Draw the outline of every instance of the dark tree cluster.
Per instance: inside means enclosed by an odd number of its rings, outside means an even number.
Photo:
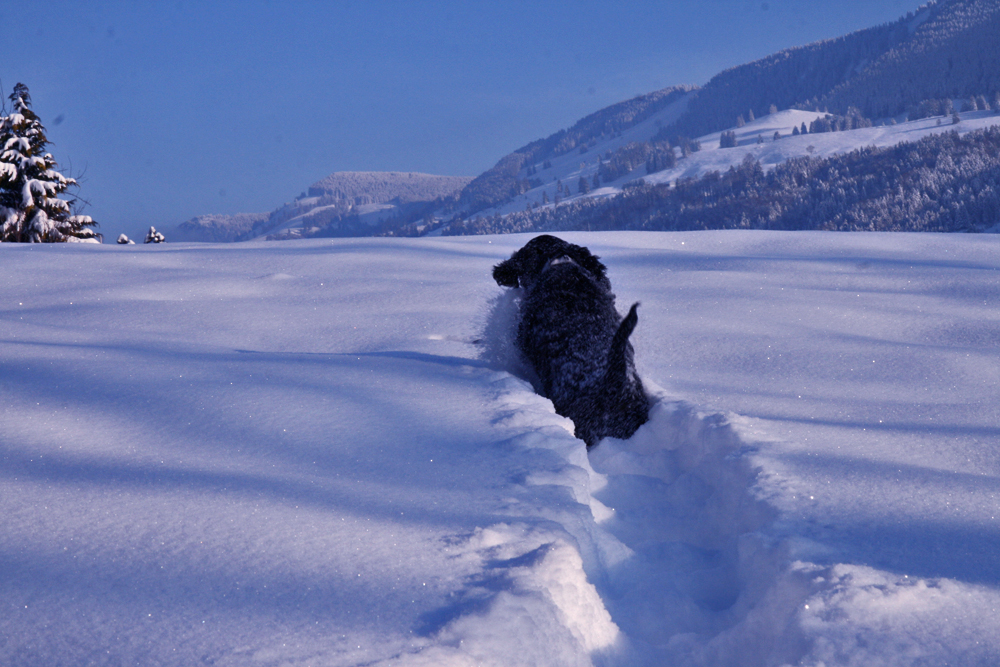
[[[922,101],[918,104],[910,106],[907,111],[908,120],[919,120],[925,118],[940,116],[950,116],[954,110],[954,105],[950,98],[942,99],[927,99]]]
[[[654,155],[655,150],[649,142],[632,142],[621,147],[615,151],[607,161],[602,161],[598,169],[598,173],[603,183],[609,183],[627,175],[639,166],[647,163],[648,158]]]
[[[864,117],[856,107],[850,107],[845,115],[840,115],[828,114],[822,117],[817,118],[811,122],[808,129],[808,133],[819,133],[844,131],[872,127],[873,123],[870,119]]]
[[[667,169],[673,168],[677,163],[677,158],[674,149],[669,142],[650,142],[651,152],[646,161],[646,173],[650,174]]]

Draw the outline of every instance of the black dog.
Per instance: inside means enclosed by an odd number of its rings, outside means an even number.
[[[637,323],[637,303],[633,304],[624,320],[617,311],[605,267],[586,247],[571,244],[550,235],[543,235],[535,238],[493,269],[493,277],[499,285],[524,289],[516,344],[537,375],[542,393],[553,402],[556,412],[573,420],[577,435],[590,447],[606,436],[627,439],[647,420],[649,404],[634,366],[634,353],[629,338]]]

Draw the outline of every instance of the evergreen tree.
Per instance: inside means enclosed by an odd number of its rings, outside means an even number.
[[[768,112],[769,114],[773,114],[777,113],[778,109],[777,109],[776,105],[772,104],[769,106],[769,110]]]
[[[65,177],[54,168],[58,165],[50,154],[45,151],[48,141],[38,117],[31,109],[28,87],[18,82],[9,98],[13,104],[12,114],[0,119],[0,242],[56,242],[79,241],[100,242],[100,235],[89,228],[97,224],[88,216],[72,214],[71,206],[75,201],[67,201],[57,197],[78,182],[74,179]]]
[[[753,121],[755,120],[755,116],[752,109],[750,109],[748,113],[748,119],[749,121]]]
[[[592,180],[592,188],[596,189],[600,187],[600,182],[599,173],[595,173]]]
[[[737,117],[736,125],[739,129],[745,126],[745,122],[743,117],[742,114]]]
[[[584,195],[590,193],[590,185],[585,177],[581,176],[578,182],[578,190],[579,194]]]

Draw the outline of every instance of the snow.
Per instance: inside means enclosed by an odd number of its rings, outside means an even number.
[[[0,349],[0,665],[331,665],[991,665],[1000,661],[1000,477],[998,391],[1000,252],[993,236],[731,232],[566,234],[603,257],[620,304],[642,301],[634,340],[638,369],[656,399],[649,421],[629,441],[606,440],[588,453],[565,420],[521,378],[508,341],[515,298],[491,282],[490,267],[525,243],[529,236],[291,241],[279,244],[1,245],[3,345]]]

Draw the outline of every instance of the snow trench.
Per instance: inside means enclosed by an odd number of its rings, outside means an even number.
[[[675,399],[644,377],[652,402],[650,418],[629,440],[605,439],[590,451],[573,434],[573,422],[556,414],[550,401],[534,393],[531,378],[512,345],[518,295],[511,289],[494,302],[480,342],[485,360],[497,370],[487,377],[495,391],[495,426],[511,434],[501,445],[518,451],[524,462],[523,474],[510,481],[509,519],[456,538],[450,548],[457,568],[475,572],[459,600],[436,616],[425,648],[383,663],[409,665],[659,665],[765,665],[797,662],[807,648],[791,620],[810,593],[809,573],[796,568],[783,541],[771,536],[776,513],[760,496],[752,443],[745,442],[729,418]]]

